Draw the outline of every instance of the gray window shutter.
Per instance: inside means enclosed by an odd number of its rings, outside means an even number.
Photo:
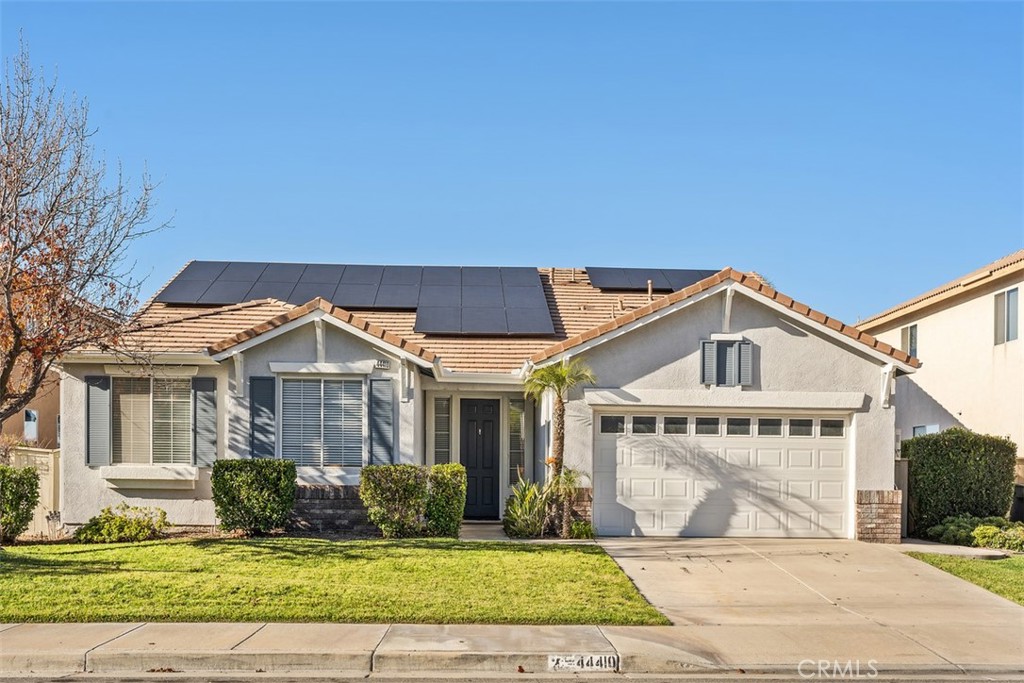
[[[392,379],[371,379],[370,385],[370,462],[375,465],[382,464],[389,464],[393,463],[394,437],[394,411],[392,383]]]
[[[721,386],[735,386],[737,383],[737,348],[738,344],[734,342],[720,342],[716,344],[717,357],[716,374],[717,385]]]
[[[193,454],[194,464],[201,467],[212,467],[217,456],[217,421],[216,378],[200,377],[194,377],[192,381],[193,402]]]
[[[748,341],[738,343],[738,354],[739,384],[742,386],[752,386],[752,343]]]
[[[716,384],[716,343],[713,341],[701,341],[701,383],[713,385]]]
[[[91,376],[85,378],[87,394],[86,401],[87,444],[86,461],[89,466],[100,466],[109,465],[111,461],[111,406],[110,397],[111,381],[109,376]]]
[[[250,377],[250,456],[256,458],[274,458],[276,454],[275,445],[276,423],[276,379],[272,377]]]

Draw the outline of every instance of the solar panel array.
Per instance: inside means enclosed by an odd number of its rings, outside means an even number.
[[[257,299],[272,298],[298,305],[320,297],[341,307],[350,309],[417,310],[415,330],[422,333],[464,335],[482,334],[533,335],[553,335],[554,330],[542,284],[537,269],[522,267],[462,267],[345,265],[196,261],[191,263],[157,295],[156,301],[168,304],[206,305],[228,305]]]
[[[592,285],[603,290],[638,291],[647,291],[649,281],[651,282],[653,291],[677,291],[715,274],[718,270],[621,268],[607,267],[587,267],[586,271]]]

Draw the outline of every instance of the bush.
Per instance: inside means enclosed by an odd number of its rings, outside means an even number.
[[[947,517],[959,515],[971,515],[977,517],[998,516],[1006,514],[1012,502],[1016,445],[1007,438],[979,434],[960,428],[953,428],[940,433],[916,437],[902,442],[902,456],[909,460],[910,513],[917,528],[928,528],[938,524]]]
[[[124,502],[113,508],[107,507],[77,530],[74,535],[75,540],[85,543],[106,543],[139,542],[154,539],[168,526],[166,512],[160,508],[130,507]]]
[[[294,506],[296,485],[296,467],[292,461],[265,459],[248,459],[244,460],[219,460],[214,463],[212,478],[213,498],[217,517],[223,530],[240,530],[247,535],[264,534],[284,526]]]
[[[584,520],[576,520],[571,523],[570,532],[570,538],[577,539],[592,539],[596,536],[591,522]]]
[[[34,467],[16,468],[0,464],[0,543],[11,543],[28,528],[39,500],[39,476]]]
[[[385,538],[399,538],[420,535],[428,497],[428,474],[425,468],[409,464],[367,466],[363,468],[360,486],[360,496],[367,509],[369,520],[379,528]]]
[[[925,538],[947,544],[984,547],[1024,552],[1024,522],[1011,522],[1005,518],[992,516],[983,518],[966,515],[945,518],[940,524],[928,528],[924,535]]]
[[[466,504],[467,484],[466,471],[464,465],[452,463],[435,465],[430,468],[428,478],[429,490],[425,510],[427,525],[427,533],[432,536],[458,538]]]
[[[512,538],[536,538],[542,536],[547,518],[549,505],[552,499],[552,493],[550,487],[542,487],[535,483],[529,482],[521,479],[513,486],[512,493],[506,503],[505,514],[502,521],[505,534]]]
[[[1024,552],[1024,524],[1019,523],[1003,528],[990,525],[982,525],[975,528],[972,535],[976,545],[984,547],[1007,550],[1017,552]]]

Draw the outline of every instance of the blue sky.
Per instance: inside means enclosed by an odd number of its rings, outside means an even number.
[[[1024,246],[1024,51],[1024,5],[1009,2],[575,3],[301,3],[3,2],[0,6],[2,54],[13,55],[22,31],[36,65],[58,69],[62,86],[89,98],[97,148],[136,177],[145,164],[158,182],[156,216],[174,227],[139,244],[134,253],[148,295],[189,259],[280,260],[324,262],[570,266],[607,265],[713,268],[727,265],[762,272],[784,292],[851,322]]]

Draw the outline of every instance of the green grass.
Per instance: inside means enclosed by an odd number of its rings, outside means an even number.
[[[262,539],[187,539],[111,545],[60,544],[10,547],[0,553],[0,622],[33,621],[276,621],[543,624],[669,624],[645,599],[599,546],[469,542],[436,539],[397,541],[332,541],[303,538],[270,538]]]
[[[1016,556],[1005,559],[997,560],[971,559],[937,554],[909,553],[913,557],[1004,597],[1024,606],[1024,556]]]

